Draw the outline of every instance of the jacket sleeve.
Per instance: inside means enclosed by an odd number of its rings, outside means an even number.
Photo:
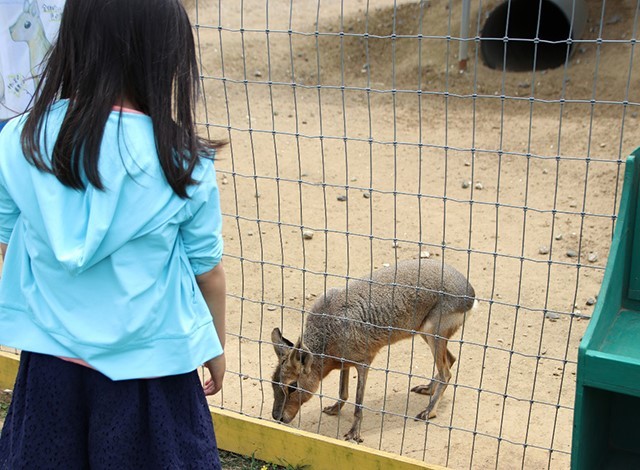
[[[207,167],[188,203],[190,216],[180,227],[180,231],[187,256],[196,276],[212,270],[220,261],[223,253],[222,220],[219,194],[215,170],[211,161],[206,161],[202,163]]]
[[[0,161],[0,243],[8,243],[20,213],[20,211],[15,202],[9,193],[4,178],[3,170],[8,165],[4,165]],[[4,160],[7,156],[2,154],[7,150],[7,145],[4,145],[2,137],[0,138],[0,159]],[[3,137],[6,137],[7,133],[5,132]]]

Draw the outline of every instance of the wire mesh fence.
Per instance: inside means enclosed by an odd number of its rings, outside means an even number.
[[[294,343],[303,333],[314,303],[332,288],[343,288],[401,260],[431,258],[450,264],[470,279],[481,304],[448,343],[454,357],[452,376],[435,419],[413,420],[430,399],[410,391],[438,374],[421,336],[383,348],[370,366],[364,400],[362,444],[453,468],[565,468],[569,466],[577,348],[598,293],[615,222],[624,158],[638,143],[638,62],[635,57],[639,4],[636,0],[548,1],[524,1],[258,0],[231,2],[200,0],[190,2],[201,59],[205,101],[200,113],[201,131],[230,142],[217,164],[222,191],[229,295],[228,370],[224,393],[211,403],[250,416],[272,419],[274,370],[278,362],[270,332],[277,327]],[[330,373],[288,426],[340,438],[351,428],[356,371],[351,369],[352,394],[338,416],[323,415],[322,408],[339,402],[339,372]]]
[[[432,258],[455,267],[473,284],[479,305],[448,343],[456,360],[436,418],[414,421],[430,400],[410,390],[438,376],[435,363],[420,333],[382,349],[370,366],[364,399],[361,444],[453,468],[568,468],[570,458],[577,347],[588,322],[603,274],[615,221],[625,156],[638,144],[639,89],[636,44],[640,3],[636,0],[539,1],[367,0],[184,0],[194,23],[200,58],[204,100],[198,112],[201,133],[229,140],[217,163],[225,223],[225,265],[228,281],[228,369],[224,391],[210,403],[250,416],[272,420],[274,372],[278,362],[270,332],[277,327],[294,343],[304,332],[314,304],[331,288],[345,288],[403,260]],[[321,410],[340,401],[339,371],[328,374],[288,426],[340,438],[351,428],[357,372],[348,368],[352,392],[341,412],[332,417]],[[345,350],[363,345],[342,344]]]

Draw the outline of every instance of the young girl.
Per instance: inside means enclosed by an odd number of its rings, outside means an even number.
[[[225,369],[225,278],[222,263],[221,214],[212,156],[218,144],[195,137],[194,103],[198,87],[198,72],[191,26],[180,0],[66,0],[58,37],[46,65],[32,111],[9,122],[0,134],[0,246],[4,260],[0,289],[0,344],[23,350],[12,402],[0,438],[0,469],[171,469],[220,467],[212,424],[205,396],[220,391]],[[212,377],[202,387],[196,370],[204,362]]]

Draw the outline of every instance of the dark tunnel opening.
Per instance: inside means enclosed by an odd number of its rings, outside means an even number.
[[[572,45],[566,41],[571,37],[570,20],[558,6],[549,0],[513,0],[504,2],[492,11],[486,21],[481,33],[481,57],[487,66],[494,69],[504,69],[510,71],[532,71],[535,65],[536,70],[555,68],[564,64],[571,52]],[[535,44],[536,33],[541,41]],[[504,41],[504,36],[508,37],[508,41]],[[553,41],[558,43],[542,42]]]

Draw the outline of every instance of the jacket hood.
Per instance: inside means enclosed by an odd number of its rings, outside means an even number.
[[[85,190],[76,190],[62,185],[53,175],[40,171],[28,163],[19,148],[7,153],[16,157],[2,159],[1,165],[18,165],[21,171],[11,171],[11,181],[5,181],[19,206],[31,212],[23,214],[22,221],[28,225],[26,245],[32,258],[49,252],[67,272],[75,275],[85,271],[109,256],[129,241],[153,231],[185,208],[186,200],[179,198],[167,184],[158,160],[151,118],[142,114],[113,111],[106,124],[99,160],[100,176],[105,189],[100,191],[87,183]],[[45,157],[51,154],[57,133],[67,108],[66,100],[53,105],[43,132],[41,148],[45,149]],[[127,135],[126,120],[138,120],[134,127],[137,131],[135,136]],[[22,127],[24,118],[8,124]],[[20,145],[14,141],[9,145]],[[197,179],[198,169],[193,176]],[[142,161],[140,155],[147,156]]]

